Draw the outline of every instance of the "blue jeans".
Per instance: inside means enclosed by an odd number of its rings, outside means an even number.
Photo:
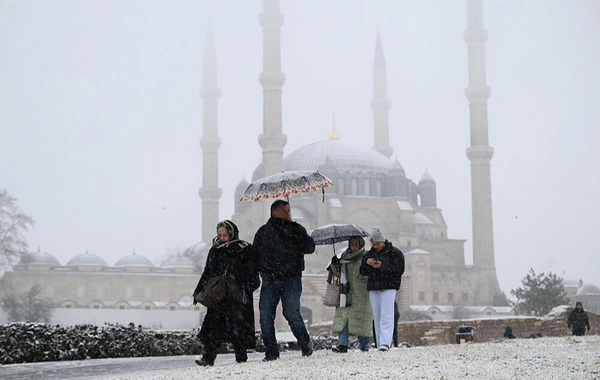
[[[300,299],[302,291],[302,283],[301,278],[293,278],[281,281],[263,281],[261,288],[259,305],[261,333],[264,345],[266,350],[265,355],[270,358],[279,358],[279,352],[275,331],[275,319],[277,307],[281,299],[283,314],[289,325],[300,346],[305,347],[310,343],[310,338],[302,317],[300,310]]]
[[[343,330],[339,333],[338,338],[338,346],[342,345],[347,347],[348,345],[349,335],[348,324],[347,322]],[[369,349],[370,341],[370,337],[366,336],[358,336],[359,346],[360,350],[367,350]]]

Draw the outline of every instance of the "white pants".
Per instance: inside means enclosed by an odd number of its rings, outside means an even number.
[[[394,324],[394,305],[396,294],[396,289],[386,289],[384,290],[373,290],[369,291],[370,301],[374,319],[377,348],[379,349],[383,345],[391,346]]]

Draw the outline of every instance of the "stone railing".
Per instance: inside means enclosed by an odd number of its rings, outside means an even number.
[[[470,326],[475,327],[474,342],[488,342],[502,338],[506,327],[510,326],[516,338],[539,336],[564,336],[571,335],[571,331],[567,326],[568,310],[559,310],[551,313],[547,316],[541,317],[514,316],[498,319],[482,319],[427,321],[403,322],[398,323],[398,341],[421,346],[425,345],[456,344],[457,340],[456,334],[460,326]],[[332,332],[332,323],[321,323],[309,327],[311,336],[328,336],[337,335]],[[590,335],[600,335],[600,315],[588,312],[591,328]]]

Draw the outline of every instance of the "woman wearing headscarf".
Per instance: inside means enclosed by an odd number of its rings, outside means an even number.
[[[226,341],[233,344],[235,352],[235,358],[238,363],[247,361],[247,349],[255,348],[256,343],[255,339],[253,293],[261,285],[256,265],[257,255],[251,244],[239,238],[239,231],[237,226],[229,220],[223,220],[217,224],[217,235],[213,240],[213,244],[208,254],[205,267],[194,293],[194,305],[196,297],[203,289],[209,279],[213,277],[225,275],[227,286],[227,294],[224,300],[214,307],[209,307],[198,335],[204,349],[203,357],[197,357],[195,363],[201,366],[213,366],[219,346]]]
[[[340,277],[340,305],[336,308],[333,326],[333,332],[339,333],[337,347],[333,347],[332,351],[340,353],[347,353],[349,335],[358,336],[360,351],[368,351],[370,342],[372,321],[373,317],[367,287],[367,277],[360,274],[360,269],[362,258],[365,253],[365,240],[360,236],[354,236],[349,239],[348,247],[342,254],[340,258],[333,256],[329,269],[334,275]]]

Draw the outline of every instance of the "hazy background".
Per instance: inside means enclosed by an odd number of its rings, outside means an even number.
[[[249,181],[262,156],[257,137],[262,131],[262,90],[257,78],[262,69],[262,30],[257,20],[263,1],[17,1],[0,1],[0,186],[17,198],[19,207],[37,221],[26,236],[32,250],[49,251],[64,265],[70,258],[87,250],[104,258],[110,266],[133,251],[158,263],[167,253],[181,250],[201,239],[201,200],[196,193],[202,185],[202,153],[198,143],[202,133],[202,57],[209,11],[212,15],[219,70],[219,108],[221,219],[232,216],[234,203],[233,189],[244,176]],[[517,287],[529,268],[600,285],[600,194],[598,142],[600,138],[600,0],[485,0],[484,21],[490,36],[486,44],[490,142],[495,151],[491,164],[496,263],[500,285],[505,292]],[[287,79],[283,89],[283,127],[288,139],[285,155],[310,142],[328,138],[334,112],[340,139],[369,147],[373,145],[372,70],[376,31],[380,28],[387,65],[391,144],[408,177],[418,182],[426,168],[437,182],[438,205],[444,212],[450,238],[466,239],[467,262],[471,262],[470,164],[464,153],[469,144],[468,103],[463,91],[467,86],[466,1],[283,1],[281,7],[286,20],[282,28],[282,69]]]

